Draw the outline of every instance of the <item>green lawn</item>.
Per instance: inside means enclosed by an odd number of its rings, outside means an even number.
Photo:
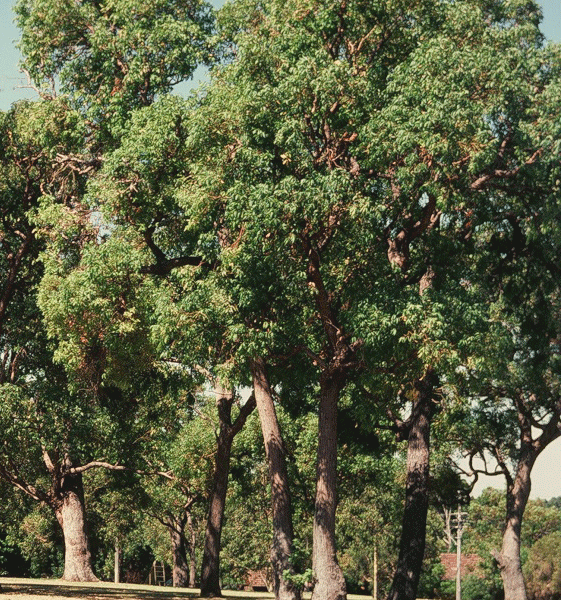
[[[199,598],[197,589],[189,589],[130,584],[117,584],[104,582],[94,583],[72,583],[59,580],[0,578],[0,584],[2,588],[2,599],[31,600],[35,599],[46,600],[64,600],[85,598],[91,600],[182,600]],[[260,592],[241,592],[224,590],[223,594],[227,598],[236,598],[240,600],[269,600],[274,597],[272,593]],[[354,595],[348,595],[349,600],[365,600],[369,596]],[[309,598],[311,594],[305,594],[304,598]]]

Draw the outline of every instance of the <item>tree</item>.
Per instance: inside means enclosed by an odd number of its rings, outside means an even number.
[[[107,150],[103,145],[118,137],[131,111],[138,107],[150,105],[158,95],[167,93],[178,83],[189,78],[199,63],[209,60],[212,51],[209,40],[213,25],[211,9],[207,3],[197,0],[187,3],[176,0],[149,0],[141,5],[132,4],[126,0],[77,3],[46,0],[18,0],[14,8],[21,33],[20,48],[24,57],[23,66],[38,89],[48,96],[56,94],[56,83],[60,83],[63,92],[70,95],[71,101],[87,113],[90,134],[89,141],[95,153]]]
[[[279,423],[276,413],[272,390],[268,377],[265,363],[262,358],[258,358],[251,363],[255,399],[259,413],[269,471],[273,517],[273,537],[271,553],[271,560],[273,571],[275,597],[281,599],[300,598],[299,590],[290,579],[290,575],[294,575],[294,569],[291,560],[293,549],[293,530],[291,501],[289,487],[286,454]]]
[[[520,184],[525,191],[531,186],[532,193],[522,197],[509,189],[502,200],[507,204],[495,227],[490,224],[483,235],[491,250],[477,266],[481,278],[473,278],[491,298],[489,314],[495,325],[495,337],[490,339],[500,360],[486,366],[468,382],[468,389],[473,393],[468,451],[470,457],[480,456],[484,461],[491,455],[496,462],[492,473],[504,476],[506,481],[506,506],[504,531],[501,550],[494,553],[500,566],[507,600],[526,597],[520,559],[520,547],[522,520],[530,493],[532,468],[539,454],[561,434],[561,400],[559,396],[559,302],[558,271],[551,257],[559,251],[557,226],[558,166],[553,158],[559,142],[551,142],[558,134],[558,127],[548,122],[530,133],[544,145],[540,168],[522,174]],[[543,95],[533,109],[538,114],[552,114],[551,98],[558,94],[558,79],[545,80]],[[471,461],[472,472],[479,471]]]
[[[216,71],[212,85],[187,113],[169,97],[153,106],[140,87],[128,125],[120,127],[130,112],[118,112],[108,125],[123,145],[112,148],[90,197],[103,209],[115,240],[123,239],[140,253],[139,272],[166,277],[158,285],[158,310],[165,315],[164,298],[182,298],[174,305],[186,326],[184,336],[166,335],[178,348],[212,322],[215,345],[196,345],[204,365],[226,371],[228,384],[247,379],[248,366],[262,360],[310,374],[316,388],[319,417],[313,561],[317,581],[313,596],[328,600],[345,597],[345,585],[336,554],[337,409],[344,389],[363,372],[378,383],[385,376],[380,396],[402,405],[423,388],[434,387],[427,376],[452,377],[458,362],[445,327],[433,333],[423,326],[424,310],[431,314],[430,325],[436,328],[470,295],[466,265],[485,228],[507,219],[511,203],[525,215],[520,189],[544,188],[542,156],[554,156],[558,137],[556,48],[542,49],[537,6],[530,2],[393,2],[383,7],[357,0],[334,7],[329,2],[238,2],[222,11],[223,34],[233,51],[228,64]],[[411,541],[418,549],[399,569],[412,574],[399,597],[415,596],[425,527],[420,527]],[[449,288],[435,280],[453,271],[435,269],[444,248],[463,260],[461,272]],[[426,513],[428,454],[425,450],[419,489],[420,508]],[[87,112],[96,100],[76,84],[76,99]],[[428,440],[427,408],[417,411],[423,418],[417,439]],[[533,195],[531,205],[542,206],[542,192]],[[71,58],[80,44],[64,44]],[[161,331],[171,326],[169,320],[160,320]],[[41,60],[53,60],[52,46]],[[164,137],[150,136],[163,127]]]
[[[46,113],[59,111],[58,122],[67,118],[64,128],[58,130],[47,121],[29,141],[38,142],[39,150],[34,155],[33,146],[22,148],[21,158],[17,158],[18,147],[10,154],[13,144],[7,143],[4,155],[22,174],[13,181],[21,181],[32,202],[25,196],[21,205],[25,228],[13,230],[23,243],[15,255],[8,251],[9,270],[1,310],[5,313],[7,301],[13,296],[18,270],[33,239],[28,211],[37,207],[39,197],[43,197],[44,210],[40,219],[48,221],[49,210],[64,218],[62,227],[72,228],[68,221],[74,221],[82,232],[91,215],[81,203],[84,177],[98,167],[97,157],[103,150],[99,144],[114,142],[130,108],[149,105],[158,91],[168,91],[173,84],[192,73],[198,61],[206,54],[205,41],[213,24],[207,6],[195,4],[188,6],[155,1],[131,12],[129,3],[56,3],[48,1],[23,0],[17,3],[16,11],[23,36],[21,44],[30,76],[41,89],[46,81],[52,83],[52,90],[43,93],[43,98],[54,98],[54,79],[59,79],[73,99],[39,103],[38,118],[30,119],[27,128],[29,132],[39,123],[43,106]],[[59,312],[54,318],[74,328],[73,337],[88,338],[77,360],[75,355],[70,363],[99,397],[106,353],[85,321],[65,323]],[[104,461],[93,461],[77,466],[67,450],[57,461],[45,451],[46,463],[56,485],[69,486],[68,493],[61,487],[60,521],[72,522],[61,515],[67,501],[83,507],[81,472]],[[83,572],[73,571],[68,563],[67,577],[93,578],[83,530],[81,544],[72,544],[84,558]],[[16,364],[20,357],[17,344],[3,354],[3,363],[14,382]],[[38,496],[31,484],[19,480],[17,474],[8,471],[4,474],[32,495]],[[78,244],[65,247],[65,259],[71,264]],[[64,341],[58,353],[59,360],[72,344],[72,333]],[[119,345],[113,345],[113,358],[118,358]],[[70,101],[80,112],[69,110]],[[59,493],[51,490],[53,503]],[[51,323],[51,336],[58,325]],[[15,136],[8,133],[10,141],[19,139]],[[56,276],[52,271],[48,287]],[[4,188],[9,193],[13,183]],[[87,112],[87,121],[80,120]],[[166,44],[161,43],[165,34]]]
[[[251,397],[240,409],[236,419],[232,422],[232,410],[235,399],[235,394],[233,390],[228,390],[217,384],[214,389],[216,394],[216,401],[219,418],[219,429],[215,459],[214,480],[210,495],[208,516],[201,576],[201,596],[220,596],[221,592],[219,576],[219,560],[222,526],[225,507],[232,445],[234,437],[242,428],[247,418],[255,407],[255,398]]]
[[[238,59],[219,73],[201,104],[198,137],[207,165],[198,167],[196,191],[203,185],[211,207],[222,206],[226,197],[225,219],[236,243],[235,253],[228,255],[233,276],[243,281],[240,270],[250,267],[255,280],[256,255],[261,257],[259,276],[280,272],[299,306],[307,306],[304,322],[282,330],[286,339],[293,336],[318,368],[320,414],[315,549],[316,593],[325,598],[344,596],[342,576],[336,562],[334,539],[337,401],[349,378],[366,365],[375,370],[381,364],[379,348],[369,356],[364,347],[370,329],[387,325],[379,317],[382,307],[395,318],[411,296],[411,286],[429,279],[441,232],[466,258],[473,225],[493,220],[505,207],[496,201],[498,189],[506,187],[514,194],[513,179],[531,171],[548,142],[524,137],[533,117],[519,110],[535,92],[546,98],[551,70],[535,91],[528,84],[552,58],[541,49],[536,6],[418,3],[403,14],[397,6],[382,14],[359,3],[346,3],[337,11],[318,3],[311,7],[272,4],[252,9],[242,26],[235,8],[224,13],[233,34]],[[264,333],[273,335],[284,326],[279,316],[289,313],[274,300],[274,284],[260,284],[270,295],[254,314],[252,323],[261,323]],[[419,381],[436,365],[423,345],[416,349],[421,369],[406,382]],[[510,114],[503,111],[516,88],[521,101]],[[529,64],[521,47],[534,49]],[[472,32],[469,44],[464,44],[466,27]],[[468,63],[475,67],[470,73],[458,67]],[[387,326],[388,340],[400,340]],[[413,580],[406,594],[413,596],[416,584]],[[418,574],[419,560],[408,570]],[[213,183],[208,185],[209,170],[214,169]],[[364,313],[378,317],[365,323]],[[304,293],[304,280],[313,294]],[[422,543],[420,530],[414,543]]]
[[[6,267],[6,277],[2,284],[2,298],[0,312],[0,334],[2,341],[2,368],[0,378],[4,399],[2,411],[4,441],[0,469],[1,477],[36,500],[47,503],[55,513],[65,535],[66,549],[65,578],[82,580],[93,579],[84,517],[81,472],[73,470],[75,466],[64,446],[59,446],[54,454],[51,448],[54,420],[43,412],[57,394],[66,395],[64,378],[52,364],[52,357],[47,346],[34,291],[42,271],[37,259],[43,244],[37,239],[32,220],[32,213],[37,210],[42,196],[50,193],[61,202],[68,200],[82,188],[84,171],[75,164],[71,166],[64,160],[57,160],[57,156],[66,155],[78,145],[81,135],[77,113],[69,110],[65,101],[48,103],[15,105],[9,113],[2,115],[2,192],[4,199],[2,225],[2,261]],[[33,471],[43,462],[51,479],[46,490],[35,484]],[[27,415],[28,422],[18,420],[17,414]]]
[[[524,567],[524,572],[526,577],[528,588],[528,596],[536,600],[543,599],[543,600],[557,598],[561,592],[561,575],[559,572],[559,557],[561,549],[561,531],[555,531],[539,539],[532,547],[529,552],[527,561]]]

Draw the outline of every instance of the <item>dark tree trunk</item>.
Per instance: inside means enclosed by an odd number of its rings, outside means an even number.
[[[224,389],[216,389],[218,412],[220,422],[212,490],[210,498],[201,574],[201,596],[206,597],[221,596],[219,561],[222,525],[225,507],[233,437],[231,433],[230,420],[233,393]]]
[[[318,437],[316,497],[313,529],[313,568],[315,583],[312,600],[344,600],[346,596],[346,586],[342,571],[338,563],[336,554],[335,525],[337,498],[337,405],[340,393],[344,385],[344,375],[325,371],[321,373],[320,382],[319,432]]]
[[[185,539],[185,527],[186,519],[174,519],[168,523],[168,529],[170,536],[173,562],[172,575],[173,587],[187,587],[189,582],[189,564],[187,559],[187,555]]]
[[[279,424],[263,359],[259,358],[253,362],[251,367],[256,403],[258,409],[268,463],[271,489],[271,495],[273,518],[273,536],[271,552],[271,561],[273,569],[274,591],[276,600],[300,600],[300,591],[285,577],[284,572],[293,573],[293,567],[290,560],[293,547],[293,529],[290,493],[285,451]]]
[[[65,547],[65,559],[63,579],[67,581],[89,582],[98,580],[93,572],[91,555],[89,547],[82,476],[81,474],[72,475],[67,474],[61,478],[56,500],[55,513],[63,532]]]
[[[304,248],[308,257],[307,274],[308,283],[315,289],[315,303],[324,332],[326,343],[323,350],[323,357],[318,357],[317,363],[321,364],[318,435],[316,496],[313,529],[313,553],[312,562],[315,583],[312,596],[313,600],[346,600],[346,586],[342,571],[337,561],[335,537],[335,521],[337,501],[337,406],[340,394],[345,385],[348,372],[359,367],[356,358],[356,351],[361,344],[360,340],[350,341],[350,337],[338,322],[337,312],[332,305],[333,295],[325,287],[321,271],[321,251],[325,245],[315,246],[310,238],[304,238]]]
[[[255,399],[251,398],[241,410],[234,424],[231,423],[231,413],[234,395],[232,390],[228,390],[219,386],[215,386],[219,421],[219,432],[217,442],[217,451],[215,461],[215,470],[209,504],[209,510],[206,529],[201,574],[201,597],[212,597],[221,596],[220,577],[220,550],[222,526],[226,500],[232,442],[236,434],[240,431],[249,415],[255,406]]]
[[[408,454],[407,458],[406,495],[398,561],[388,600],[415,600],[424,556],[429,492],[430,454],[430,431],[434,385],[437,381],[434,374],[430,369],[425,377],[415,382],[414,403],[411,416],[407,423]]]

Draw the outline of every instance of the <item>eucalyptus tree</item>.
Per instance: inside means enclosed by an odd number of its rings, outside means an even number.
[[[177,166],[178,138],[172,138],[170,148],[148,134],[132,168],[128,156],[117,149],[108,165],[106,182],[116,183],[108,211],[116,219],[119,213],[133,243],[151,252],[153,261],[141,267],[145,274],[180,273],[179,294],[185,298],[178,313],[190,324],[191,340],[211,311],[219,315],[222,365],[238,355],[236,367],[274,360],[308,368],[317,384],[320,416],[313,562],[317,580],[314,596],[328,599],[345,597],[344,581],[336,560],[335,529],[337,450],[336,420],[338,399],[349,380],[358,372],[387,373],[387,390],[420,385],[434,369],[444,373],[450,352],[439,353],[440,332],[427,334],[422,312],[433,311],[433,326],[455,306],[443,300],[443,308],[428,300],[446,287],[434,285],[434,263],[444,237],[455,255],[466,256],[474,227],[506,213],[506,193],[514,194],[520,176],[538,170],[552,132],[546,130],[555,121],[554,103],[541,100],[555,89],[548,84],[556,77],[554,52],[540,50],[539,10],[533,2],[393,2],[383,4],[354,1],[335,6],[328,2],[294,2],[236,3],[223,10],[223,31],[233,48],[230,64],[217,71],[214,81],[189,120],[189,135],[180,140],[188,156]],[[415,538],[415,560],[405,551],[400,573],[413,573],[395,594],[413,597],[422,553]],[[391,362],[386,361],[385,349],[395,346]],[[396,376],[391,366],[409,364]],[[454,292],[462,293],[461,280],[454,280]],[[418,286],[437,288],[420,296]],[[414,362],[399,353],[412,350]],[[182,116],[173,122],[181,133]]]
[[[83,499],[81,472],[75,470],[68,453],[69,433],[68,425],[80,412],[76,398],[67,393],[65,377],[52,361],[52,351],[48,346],[37,303],[36,287],[42,274],[39,254],[45,244],[37,234],[33,218],[45,196],[70,204],[83,189],[85,178],[92,166],[85,161],[66,160],[68,156],[83,146],[79,115],[70,109],[64,99],[60,101],[16,104],[1,119],[2,153],[1,159],[2,229],[1,237],[3,270],[0,328],[2,347],[2,367],[1,371],[3,439],[0,474],[9,484],[50,507],[56,515],[65,535],[66,547],[65,578],[93,579],[83,516]],[[60,399],[63,406],[57,411],[52,404]]]
[[[191,185],[214,207],[224,207],[225,226],[236,246],[221,257],[230,269],[231,287],[254,315],[245,319],[260,332],[253,356],[268,356],[279,338],[317,369],[320,418],[314,551],[315,595],[324,598],[344,597],[344,583],[335,552],[336,403],[350,376],[363,370],[385,369],[389,379],[394,375],[382,356],[382,348],[411,349],[414,359],[406,379],[392,385],[421,386],[435,369],[443,371],[453,364],[438,350],[449,332],[431,332],[423,326],[422,311],[431,310],[430,291],[420,301],[418,288],[438,287],[431,281],[441,276],[439,305],[430,324],[440,326],[446,312],[455,311],[454,294],[464,294],[460,276],[447,293],[444,283],[451,270],[436,275],[434,265],[442,248],[467,258],[473,227],[505,212],[498,190],[508,187],[513,194],[517,175],[539,169],[538,158],[548,150],[546,136],[528,137],[555,73],[553,54],[540,48],[539,10],[535,4],[463,2],[383,5],[348,2],[336,7],[328,3],[238,3],[224,9],[222,20],[235,48],[233,63],[217,71],[199,110],[193,136],[203,151]],[[414,561],[406,548],[399,572],[410,580],[396,584],[395,597],[414,597],[422,555],[422,529],[411,541],[416,548]],[[283,278],[284,289],[279,296],[275,276]],[[556,118],[541,113],[550,124]]]
[[[233,356],[234,345],[223,333],[232,318],[233,308],[219,281],[216,269],[218,249],[229,242],[217,238],[211,225],[216,215],[210,214],[198,218],[199,208],[184,190],[189,177],[184,149],[188,130],[189,104],[177,97],[165,97],[151,106],[133,113],[120,146],[106,155],[104,167],[90,183],[89,200],[111,225],[111,237],[122,237],[143,256],[137,272],[155,291],[151,321],[157,360],[183,369],[187,378],[197,377],[200,383],[212,387],[219,419],[213,485],[210,494],[208,520],[201,580],[202,594],[220,594],[219,571],[220,539],[226,496],[232,442],[255,405],[253,398],[242,404],[233,384],[241,381]]]
[[[37,257],[43,246],[35,234],[32,214],[39,208],[42,196],[49,194],[60,202],[70,202],[83,188],[89,165],[70,164],[63,157],[81,147],[82,131],[78,114],[70,110],[66,101],[36,103],[24,102],[15,104],[9,111],[0,115],[0,135],[2,140],[0,158],[1,227],[0,233],[2,276],[0,283],[0,334],[3,343],[13,345],[2,350],[2,371],[0,377],[2,383],[15,380],[18,364],[23,359],[24,345],[15,341],[19,334],[17,327],[25,329],[26,313],[28,321],[36,318],[35,306],[26,293],[38,283],[42,273]],[[28,334],[25,344],[32,342]]]
[[[167,93],[179,82],[189,78],[198,64],[210,59],[213,21],[210,6],[203,2],[178,2],[171,0],[151,0],[141,5],[127,1],[57,2],[51,0],[20,0],[15,7],[18,24],[23,32],[20,47],[24,55],[23,65],[44,99],[57,98],[59,84],[66,103],[78,109],[81,122],[67,130],[79,136],[81,143],[71,151],[61,152],[51,158],[60,171],[64,166],[75,174],[91,175],[101,164],[99,158],[118,145],[132,110],[148,107],[158,95]],[[84,383],[95,396],[111,381],[116,386],[128,389],[130,384],[123,361],[126,343],[140,361],[136,366],[149,368],[147,344],[134,334],[138,320],[135,305],[130,312],[126,303],[131,301],[131,283],[121,265],[117,269],[124,278],[108,279],[106,302],[99,296],[95,302],[85,294],[77,293],[73,307],[68,305],[73,285],[84,285],[95,295],[95,288],[68,275],[83,259],[82,269],[88,262],[82,250],[91,257],[93,250],[104,238],[112,236],[112,226],[108,221],[89,238],[84,233],[97,217],[83,201],[83,188],[72,197],[72,202],[61,205],[57,197],[44,188],[42,209],[37,221],[50,239],[51,269],[43,283],[42,307],[54,338],[59,334],[56,357],[60,362],[68,359],[67,369],[73,379]],[[93,279],[105,275],[110,261],[103,264],[89,265]],[[70,233],[80,238],[76,244],[68,244],[68,234],[75,224],[80,231]],[[114,310],[120,325],[113,320],[111,333],[103,329]],[[125,246],[113,238],[111,248],[123,258],[122,250]],[[124,286],[115,297],[111,283]],[[79,306],[82,300],[93,301],[90,307]],[[127,257],[136,267],[141,268],[131,257]],[[150,240],[152,232],[146,232],[145,237]]]
[[[52,315],[61,309],[65,313],[61,319],[67,338],[54,354],[41,327],[41,321],[36,319],[35,340],[42,345],[42,354],[35,352],[28,357],[29,364],[17,381],[3,386],[2,423],[2,463],[0,468],[1,476],[18,489],[52,509],[63,531],[65,543],[65,579],[82,581],[95,580],[88,540],[83,474],[92,469],[100,468],[121,471],[134,465],[133,456],[146,433],[144,420],[139,413],[136,397],[140,390],[123,387],[124,367],[112,369],[111,375],[126,391],[120,392],[108,377],[101,381],[102,366],[107,361],[115,365],[119,358],[101,348],[87,328],[96,327],[97,342],[105,336],[116,335],[99,320],[94,324],[91,319],[90,302],[97,300],[83,278],[70,293],[77,293],[73,298],[63,297],[59,304],[51,303],[50,308]],[[73,367],[78,375],[70,380],[59,363],[70,356],[69,367]],[[81,353],[73,343],[73,336],[80,341],[88,337],[89,344]],[[56,277],[48,267],[47,282],[54,287]],[[107,312],[122,317],[115,305]],[[48,303],[43,288],[41,304]],[[116,336],[128,337],[122,330]],[[67,253],[60,260],[71,260]],[[130,344],[138,350],[139,343]],[[140,376],[137,385],[143,386]],[[130,365],[126,371],[132,375]]]
[[[547,446],[561,435],[561,399],[559,395],[559,271],[553,258],[559,251],[557,228],[558,217],[555,198],[560,193],[554,182],[558,176],[558,167],[554,161],[541,183],[534,179],[532,193],[543,194],[548,200],[536,210],[533,206],[530,214],[508,215],[495,230],[488,229],[483,242],[496,249],[495,262],[479,263],[480,271],[489,278],[485,283],[496,289],[488,312],[495,325],[495,339],[488,345],[494,359],[478,372],[469,371],[467,387],[471,400],[470,414],[466,415],[466,427],[464,442],[472,473],[484,472],[504,477],[506,484],[506,506],[501,550],[492,550],[501,570],[506,598],[526,598],[520,555],[522,523],[531,488],[531,472],[536,459]],[[476,456],[484,462],[477,465]],[[493,466],[487,466],[490,458]]]
[[[169,536],[172,560],[172,579],[174,587],[195,587],[196,569],[197,534],[203,528],[197,521],[204,521],[202,515],[206,513],[208,500],[213,487],[216,446],[215,432],[216,426],[215,403],[200,396],[182,412],[177,403],[173,403],[169,412],[172,417],[165,426],[160,425],[161,431],[150,441],[153,448],[150,464],[160,474],[145,477],[142,482],[145,501],[141,511],[162,525]]]
[[[89,142],[94,151],[104,153],[105,145],[120,137],[120,131],[135,108],[150,105],[158,95],[167,93],[177,84],[190,78],[198,65],[211,59],[213,49],[211,39],[213,20],[210,5],[202,0],[148,0],[139,4],[128,0],[87,0],[83,2],[44,0],[17,0],[15,5],[16,21],[22,33],[19,45],[24,58],[22,65],[40,92],[47,97],[58,94],[58,87],[82,110],[90,128]]]

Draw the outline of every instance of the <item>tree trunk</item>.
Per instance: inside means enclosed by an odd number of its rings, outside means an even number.
[[[219,565],[219,560],[222,524],[224,514],[230,465],[231,449],[233,438],[230,426],[230,420],[232,397],[232,391],[216,388],[217,401],[220,424],[215,462],[215,468],[206,529],[201,574],[201,596],[206,597],[221,596]]]
[[[320,376],[320,393],[316,496],[313,529],[313,568],[315,583],[312,600],[346,600],[346,586],[342,571],[338,563],[336,553],[335,531],[337,474],[337,405],[340,392],[344,385],[344,375],[326,370]]]
[[[201,597],[212,597],[221,596],[220,577],[220,546],[221,534],[226,498],[230,463],[231,449],[234,437],[242,428],[249,415],[255,407],[255,397],[250,398],[241,409],[235,423],[231,424],[231,411],[234,398],[233,392],[215,384],[219,422],[219,431],[212,490],[210,497],[201,572]]]
[[[527,596],[520,558],[521,532],[522,520],[529,496],[531,485],[531,470],[537,456],[532,452],[523,450],[521,458],[518,464],[514,481],[507,483],[506,502],[506,520],[501,551],[500,553],[494,552],[493,554],[498,563],[503,583],[505,600],[526,600]]]
[[[197,537],[195,528],[193,524],[193,520],[191,514],[188,514],[188,526],[190,534],[189,555],[189,582],[188,587],[193,589],[196,585],[196,545]]]
[[[114,583],[120,583],[120,550],[119,543],[116,539],[114,550]]]
[[[89,582],[98,580],[92,569],[92,561],[90,552],[85,514],[85,504],[82,478],[81,474],[73,475],[67,474],[61,479],[55,512],[58,521],[63,531],[65,547],[65,561],[63,579],[67,581]]]
[[[175,519],[167,526],[170,536],[172,551],[173,562],[172,575],[173,587],[187,587],[189,582],[189,565],[187,560],[187,556],[184,532],[184,524],[182,519],[180,523]]]
[[[291,502],[285,452],[279,424],[263,359],[259,358],[252,362],[251,368],[256,402],[259,415],[269,470],[273,519],[273,536],[271,552],[271,560],[273,571],[274,592],[276,600],[300,600],[300,591],[284,576],[284,572],[294,573],[293,567],[290,560],[293,546],[293,528],[291,508]]]
[[[429,489],[431,408],[434,383],[434,374],[430,371],[425,377],[415,382],[415,396],[412,414],[408,423],[408,440],[406,494],[398,561],[388,600],[415,600],[424,556]]]

